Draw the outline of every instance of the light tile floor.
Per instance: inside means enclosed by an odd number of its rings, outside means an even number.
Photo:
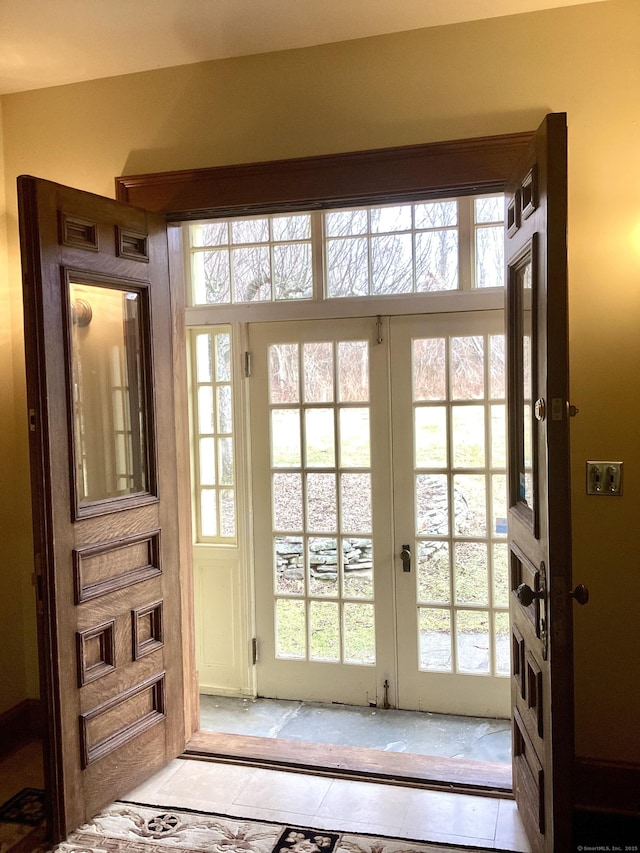
[[[361,832],[428,841],[531,853],[513,800],[408,788],[385,784],[349,780],[215,762],[178,758],[142,785],[122,798],[146,804],[189,808],[235,816],[278,821],[330,830]],[[43,787],[41,744],[31,743],[0,759],[0,803],[4,802],[24,787]]]
[[[365,782],[192,759],[176,759],[144,784],[130,792],[123,799],[146,804],[188,808],[235,816],[270,820],[329,830],[360,832],[419,840],[531,853],[514,802],[510,800]]]

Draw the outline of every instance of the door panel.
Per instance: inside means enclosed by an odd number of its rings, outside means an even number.
[[[25,176],[18,183],[24,278],[25,329],[35,560],[38,600],[42,690],[47,720],[47,785],[52,807],[52,834],[59,840],[109,802],[124,794],[182,751],[186,739],[182,661],[180,565],[177,516],[171,320],[165,220],[115,202]]]
[[[251,402],[252,477],[254,514],[259,696],[364,704],[382,702],[384,681],[392,691],[395,653],[393,638],[393,602],[389,466],[388,397],[386,348],[376,345],[376,319],[251,325],[248,333],[252,355]]]
[[[509,647],[507,586],[506,505],[504,316],[502,311],[392,318],[390,325],[392,398],[394,507],[397,543],[411,543],[413,571],[404,571],[400,558],[395,560],[398,619],[398,695],[400,708],[503,718],[509,715]]]
[[[507,227],[506,231],[509,407],[509,530],[512,643],[513,770],[515,795],[534,851],[541,853],[571,849],[573,721],[571,578],[571,540],[569,459],[566,222],[566,115],[556,114],[546,117],[507,189]]]

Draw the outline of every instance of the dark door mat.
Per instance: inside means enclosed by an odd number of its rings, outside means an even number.
[[[39,826],[45,819],[44,803],[44,791],[32,788],[24,788],[0,807],[0,822],[23,825],[34,827]]]

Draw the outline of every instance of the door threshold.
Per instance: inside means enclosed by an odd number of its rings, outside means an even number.
[[[511,765],[504,763],[392,752],[367,748],[328,744],[199,730],[195,732],[184,751],[185,756],[289,771],[421,788],[455,791],[508,798],[513,798]]]

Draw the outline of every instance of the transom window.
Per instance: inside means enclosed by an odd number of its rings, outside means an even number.
[[[368,207],[214,220],[189,225],[190,282],[190,304],[194,306],[373,297],[504,287],[503,223],[504,201],[501,195],[477,196]]]
[[[236,460],[233,423],[234,375],[231,362],[233,324],[248,318],[246,312],[320,311],[323,305],[337,317],[351,299],[351,313],[361,311],[360,302],[377,303],[371,313],[394,313],[394,306],[413,304],[411,311],[429,311],[428,306],[414,304],[430,295],[466,291],[473,301],[473,293],[504,288],[504,196],[493,194],[339,209],[218,219],[187,224],[189,263],[189,303],[186,322],[191,325],[192,437],[194,452],[194,492],[197,506],[195,535],[198,542],[234,543],[237,536]],[[206,307],[216,308],[212,326]]]

